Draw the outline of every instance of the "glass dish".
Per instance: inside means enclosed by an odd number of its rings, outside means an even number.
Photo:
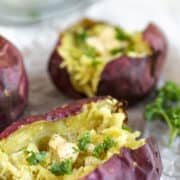
[[[96,1],[92,0],[45,0],[47,1],[39,0],[1,0],[0,3],[0,23],[9,24],[25,24],[34,23],[56,15],[56,16],[60,17],[77,12],[81,9],[81,11],[85,9],[94,2]]]

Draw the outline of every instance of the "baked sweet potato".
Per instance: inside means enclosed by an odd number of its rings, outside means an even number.
[[[50,58],[48,69],[51,78],[57,88],[65,94],[75,98],[79,98],[83,96],[87,96],[90,97],[96,95],[111,95],[118,99],[125,99],[130,103],[136,102],[144,97],[149,93],[150,93],[157,83],[161,70],[164,63],[167,51],[167,43],[163,34],[156,25],[150,24],[141,32],[129,33],[116,26],[102,22],[98,22],[87,19],[85,19],[66,30],[60,35],[58,42]]]
[[[28,91],[28,86],[27,77],[20,52],[7,40],[1,36],[0,37],[0,130],[1,130],[17,118],[23,111],[26,104]]]
[[[157,145],[152,138],[144,139],[139,138],[140,132],[132,132],[126,125],[127,119],[127,115],[124,110],[124,104],[110,97],[96,97],[94,98],[81,100],[56,109],[46,114],[34,116],[15,122],[0,134],[0,179],[11,179],[15,180],[20,179],[25,180],[29,179],[36,180],[44,179],[59,180],[76,180],[78,179],[87,180],[159,180],[161,175],[162,167],[160,156]]]

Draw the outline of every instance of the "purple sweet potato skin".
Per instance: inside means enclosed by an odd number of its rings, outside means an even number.
[[[122,149],[119,155],[113,155],[110,159],[100,166],[96,168],[93,172],[89,173],[86,177],[82,178],[82,180],[159,180],[162,172],[162,165],[160,156],[157,144],[156,143],[153,138],[148,138],[146,144],[142,147],[136,150],[132,150],[125,148]],[[136,165],[134,164],[137,163]]]
[[[76,91],[73,87],[71,83],[69,75],[66,69],[67,68],[60,68],[60,64],[61,64],[63,60],[61,56],[59,55],[57,51],[57,47],[59,47],[60,43],[60,41],[58,41],[58,42],[55,49],[52,54],[50,58],[50,60],[48,66],[48,71],[50,75],[50,77],[53,82],[58,89],[66,95],[67,95],[76,99],[83,97],[83,95]]]
[[[28,82],[27,77],[20,52],[7,40],[1,36],[0,37],[0,130],[4,129],[4,128],[17,118],[23,111],[25,107],[27,101],[28,87]]]
[[[168,50],[167,43],[166,39],[163,33],[159,30],[157,26],[153,24],[149,24],[145,30],[144,29],[143,36],[144,40],[148,42],[150,46],[154,51],[154,56],[155,56],[157,60],[153,60],[156,62],[152,62],[152,73],[153,77],[157,80],[158,79],[162,69],[162,67],[164,63],[167,53],[167,48]]]
[[[133,59],[126,56],[124,56],[114,60],[107,64],[102,74],[97,93],[98,95],[103,94],[107,94],[110,92],[112,96],[116,97],[118,99],[126,99],[129,103],[133,103],[137,101],[142,98],[149,93],[150,90],[154,87],[155,83],[154,79],[152,78],[151,77],[151,68],[150,70],[151,63],[151,59],[150,57],[140,58],[133,58]]]
[[[101,78],[98,89],[97,95],[104,95],[110,93],[114,97],[118,99],[126,99],[130,104],[136,102],[144,97],[152,91],[155,87],[161,72],[165,59],[167,51],[167,46],[165,38],[161,31],[153,24],[149,24],[143,33],[143,37],[145,41],[149,44],[153,51],[153,53],[151,56],[147,56],[143,58],[131,58],[126,56],[122,56],[108,63],[104,69]]]
[[[120,100],[125,99],[131,104],[136,102],[148,95],[155,87],[161,72],[165,59],[167,51],[167,45],[166,40],[164,35],[155,24],[149,24],[143,32],[143,37],[145,41],[149,44],[152,49],[153,53],[151,56],[147,56],[143,58],[131,58],[126,56],[122,56],[111,61],[106,65],[101,75],[101,79],[99,83],[96,95],[110,95]],[[72,85],[66,68],[60,68],[63,58],[58,54],[57,49],[60,45],[60,39],[57,44],[55,49],[50,58],[48,69],[50,76],[55,85],[60,91],[69,96],[75,98],[79,98],[85,96],[74,89]]]
[[[83,105],[89,103],[98,101],[107,97],[108,96],[103,96],[99,97],[95,97],[86,99],[82,99],[71,103],[63,106],[62,107],[58,107],[55,109],[45,114],[40,115],[36,115],[25,118],[12,123],[12,124],[3,131],[0,134],[0,140],[7,137],[14,132],[20,128],[24,125],[27,125],[37,121],[43,120],[48,121],[54,121],[66,118],[67,117],[75,115],[80,112],[81,112],[82,108]],[[110,97],[108,97],[108,98],[112,98]]]
[[[125,148],[122,149],[119,155],[113,155],[110,159],[90,173],[85,177],[81,180],[141,180],[159,180],[162,172],[162,165],[158,147],[156,143],[153,138],[148,138],[146,144],[142,147],[136,150],[132,150]],[[95,98],[84,99],[71,103],[62,107],[59,107],[46,114],[33,116],[17,121],[13,123],[0,134],[0,140],[6,138],[14,132],[23,126],[27,125],[40,120],[49,121],[63,120],[66,117],[72,116],[81,112],[84,104],[86,104],[99,101],[108,97],[93,97]],[[137,166],[133,164],[136,162]]]

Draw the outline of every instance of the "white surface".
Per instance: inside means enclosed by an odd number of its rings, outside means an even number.
[[[0,33],[3,35],[15,44],[23,54],[24,60],[29,77],[30,84],[29,103],[25,115],[44,112],[54,107],[70,100],[57,91],[49,80],[47,72],[47,65],[48,59],[58,37],[59,31],[63,29],[68,24],[77,18],[77,15],[73,14],[67,19],[55,19],[28,27],[22,27],[0,26]],[[180,28],[180,0],[125,0],[127,1],[119,0],[107,0],[102,3],[97,4],[90,8],[84,15],[89,16],[99,19],[101,19],[116,23],[128,29],[142,29],[150,21],[157,23],[165,33],[169,42],[169,53],[163,76],[166,79],[170,79],[180,83]],[[167,142],[167,128],[161,124],[153,124],[147,125],[146,135],[153,134],[160,139],[159,142],[163,159],[164,171],[162,179],[165,180],[176,180],[180,179],[180,144],[178,138],[172,150],[168,149],[164,143],[163,138]],[[137,117],[141,116],[142,111],[134,109]],[[159,130],[166,132],[165,136],[159,136]],[[179,177],[169,177],[172,176],[177,176],[177,172]],[[85,16],[81,13],[81,17]]]

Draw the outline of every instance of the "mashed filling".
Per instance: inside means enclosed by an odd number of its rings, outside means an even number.
[[[119,154],[122,147],[126,147],[134,150],[144,145],[145,141],[144,139],[137,139],[140,135],[139,131],[134,132],[130,131],[125,125],[124,123],[126,116],[122,108],[122,104],[113,99],[105,99],[107,100],[102,100],[95,103],[94,102],[83,106],[82,112],[78,114],[63,120],[58,120],[53,122],[39,121],[22,127],[8,137],[0,141],[0,179],[19,180],[76,180],[85,176],[110,158],[114,154]]]
[[[58,52],[64,61],[60,66],[66,68],[70,76],[71,83],[76,90],[90,97],[95,95],[100,80],[101,74],[106,64],[114,59],[123,55],[126,55],[133,58],[138,57],[143,57],[151,54],[152,52],[147,42],[144,41],[141,32],[129,33],[118,27],[112,25],[101,23],[96,23],[84,21],[75,25],[71,28],[64,32],[61,39],[61,43],[58,48]]]

